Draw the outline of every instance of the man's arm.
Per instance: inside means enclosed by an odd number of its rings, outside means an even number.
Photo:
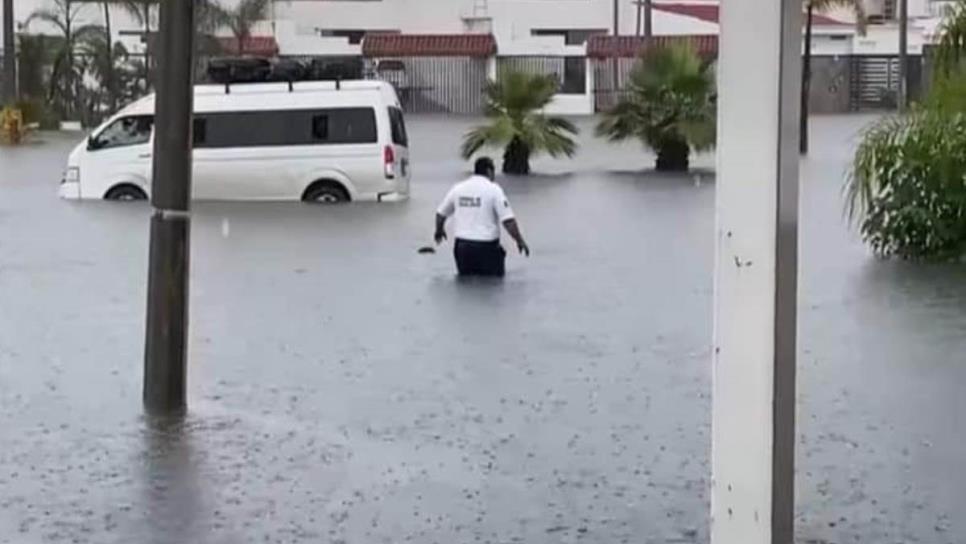
[[[434,239],[437,244],[441,244],[447,238],[445,230],[445,225],[447,218],[455,213],[455,197],[454,190],[450,190],[444,198],[437,210],[435,217],[435,228]]]
[[[516,243],[520,253],[528,257],[530,256],[530,249],[523,237],[516,219],[510,218],[503,222],[504,227]]]
[[[520,253],[530,257],[530,250],[521,232],[513,211],[506,196],[501,187],[496,186],[498,191],[498,197],[495,201],[495,211],[497,215],[504,227],[516,243]]]
[[[435,217],[435,224],[436,222],[435,230],[434,239],[437,244],[440,244],[448,238],[445,231],[445,225],[447,217],[439,213],[437,213]]]

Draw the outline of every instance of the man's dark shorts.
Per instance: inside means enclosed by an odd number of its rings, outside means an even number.
[[[459,276],[482,276],[503,277],[505,273],[505,261],[506,253],[498,240],[486,242],[456,239],[454,246],[454,253]]]

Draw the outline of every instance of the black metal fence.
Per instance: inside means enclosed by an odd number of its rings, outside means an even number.
[[[487,81],[487,60],[467,57],[403,57],[393,59],[367,60],[366,73],[368,77],[388,81],[394,85],[405,110],[412,113],[447,113],[476,115],[483,111],[483,90]]]

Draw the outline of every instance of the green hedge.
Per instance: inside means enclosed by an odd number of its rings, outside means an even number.
[[[857,151],[846,188],[849,215],[857,224],[864,239],[878,255],[899,257],[907,259],[957,259],[966,254],[966,114],[930,110],[917,111],[904,116],[886,118],[867,129]]]

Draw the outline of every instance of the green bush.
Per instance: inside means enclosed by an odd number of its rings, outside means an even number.
[[[614,142],[637,138],[657,154],[655,167],[659,171],[688,171],[691,151],[703,151],[713,148],[716,135],[715,77],[711,65],[700,58],[690,47],[678,45],[651,49],[643,54],[631,73],[626,93],[614,108],[604,114],[596,129],[597,135]]]
[[[966,114],[923,109],[904,116],[886,118],[866,130],[856,154],[846,187],[848,213],[857,224],[863,238],[879,256],[898,256],[907,259],[956,259],[966,254]]]

